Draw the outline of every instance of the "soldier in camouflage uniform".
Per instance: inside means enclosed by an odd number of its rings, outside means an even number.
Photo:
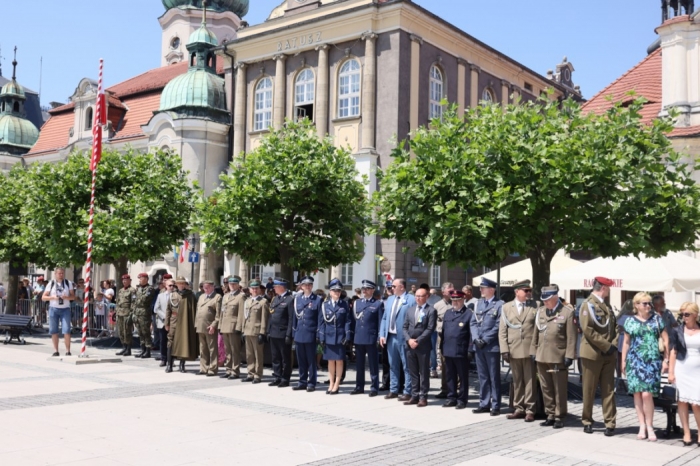
[[[123,347],[122,351],[115,354],[119,355],[130,356],[133,333],[133,326],[132,305],[136,295],[136,290],[131,285],[131,280],[130,275],[126,274],[122,276],[123,288],[118,291],[115,303],[116,308],[118,335]]]
[[[148,274],[141,272],[138,276],[139,283],[136,288],[135,299],[132,305],[132,311],[134,318],[134,325],[138,332],[141,348],[141,353],[135,355],[136,358],[151,358],[152,336],[151,337],[152,316],[152,305],[157,293],[156,289],[148,284]]]

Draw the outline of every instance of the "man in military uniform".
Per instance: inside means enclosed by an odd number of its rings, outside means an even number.
[[[214,281],[208,280],[203,282],[204,292],[201,294],[197,303],[197,311],[195,319],[195,328],[199,338],[200,368],[198,375],[216,376],[218,370],[218,327],[221,309],[221,296],[215,292]]]
[[[179,275],[175,281],[178,290],[173,290],[170,294],[166,311],[165,326],[168,342],[168,360],[165,372],[172,373],[174,357],[180,359],[179,370],[182,373],[186,372],[184,362],[197,360],[198,352],[198,343],[194,325],[196,314],[196,302],[194,294],[188,287],[186,279]]]
[[[317,383],[316,348],[320,341],[318,334],[318,327],[322,303],[322,298],[312,292],[314,280],[310,275],[301,278],[302,291],[295,296],[292,307],[293,311],[292,320],[292,334],[296,348],[299,371],[299,383],[292,390],[305,390],[309,392],[313,392]]]
[[[482,298],[478,301],[476,309],[471,318],[470,326],[475,352],[477,370],[480,388],[479,407],[473,410],[474,414],[490,412],[491,416],[500,415],[501,395],[500,353],[498,338],[499,326],[503,301],[495,298],[496,282],[482,277],[480,288]]]
[[[157,290],[148,284],[148,274],[144,273],[139,273],[138,278],[139,282],[135,291],[135,298],[132,304],[132,310],[134,318],[134,324],[138,332],[141,349],[141,353],[135,355],[136,358],[151,358],[152,339],[151,332],[153,303],[157,295]]]
[[[452,289],[450,296],[451,302],[451,308],[447,310],[443,316],[440,339],[440,352],[444,360],[443,367],[445,374],[448,400],[444,403],[442,407],[454,407],[458,409],[466,408],[469,387],[468,380],[468,356],[470,341],[470,323],[473,311],[465,305],[465,293]]]
[[[530,356],[530,352],[534,329],[534,323],[537,310],[537,303],[529,298],[531,291],[530,280],[523,280],[514,284],[515,294],[515,299],[503,306],[502,317],[499,327],[499,345],[503,360],[509,363],[511,369],[513,390],[513,402],[514,412],[508,415],[506,419],[523,419],[527,422],[533,422],[535,418],[536,387],[535,382],[535,368]]]
[[[544,306],[539,307],[536,314],[534,323],[536,328],[532,337],[529,353],[536,361],[538,373],[543,395],[544,408],[548,419],[539,425],[543,426],[551,426],[556,429],[563,428],[563,420],[567,413],[568,369],[573,363],[576,348],[577,332],[574,322],[574,309],[560,302],[556,285],[541,288],[541,296]]]
[[[293,296],[289,289],[289,283],[285,278],[274,278],[273,285],[274,291],[276,295],[273,299],[270,308],[270,314],[267,326],[267,333],[270,343],[273,375],[274,379],[268,386],[289,387],[292,370],[292,327],[291,323]]]
[[[226,355],[225,368],[225,372],[224,376],[231,380],[240,378],[240,370],[242,355],[242,347],[241,332],[237,329],[240,311],[244,306],[246,298],[240,286],[241,279],[237,274],[227,279],[229,291],[222,297],[221,312],[221,316],[219,324],[219,329],[224,343]]]
[[[249,283],[249,288],[252,296],[246,300],[242,309],[239,309],[239,313],[237,327],[245,336],[246,357],[248,373],[247,378],[243,380],[245,382],[260,383],[263,374],[264,352],[264,345],[266,340],[267,324],[269,313],[269,305],[266,299],[263,298],[264,288],[259,280],[255,279]]]
[[[612,437],[616,424],[616,405],[614,391],[614,380],[617,357],[617,348],[618,336],[616,319],[614,314],[604,301],[609,294],[613,281],[604,277],[595,277],[591,295],[581,304],[579,316],[582,335],[579,351],[582,365],[583,399],[582,421],[585,433],[592,433],[592,426],[593,422],[592,413],[596,389],[600,383],[600,388],[604,420],[606,428],[604,434]]]
[[[379,365],[378,342],[380,325],[384,310],[383,303],[373,297],[376,287],[375,283],[369,280],[363,280],[361,288],[362,298],[356,300],[352,311],[354,315],[355,328],[354,339],[356,359],[356,386],[350,395],[364,394],[365,380],[365,358],[368,357],[368,361],[371,383],[369,397],[377,396],[379,389]]]
[[[131,285],[131,279],[129,275],[125,273],[122,277],[123,288],[118,291],[115,303],[117,319],[118,335],[123,347],[122,351],[115,353],[118,355],[131,356],[131,347],[133,335],[133,303],[136,297],[136,291]]]

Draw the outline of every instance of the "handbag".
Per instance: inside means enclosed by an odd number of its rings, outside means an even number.
[[[660,398],[666,400],[674,402],[674,403],[678,401],[678,391],[675,385],[667,385],[662,387],[660,395]]]

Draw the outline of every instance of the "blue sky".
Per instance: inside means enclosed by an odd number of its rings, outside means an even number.
[[[660,2],[656,0],[588,0],[575,2],[564,0],[413,0],[468,33],[543,75],[558,64],[565,55],[575,67],[574,81],[581,86],[584,95],[588,99],[645,57],[647,46],[657,38],[653,29],[661,23]],[[43,56],[42,104],[47,105],[51,101],[67,102],[82,77],[96,78],[99,58],[105,58],[105,83],[107,87],[160,65],[160,28],[157,18],[165,12],[160,0],[23,0],[19,1],[3,1],[3,21],[0,30],[3,76],[10,77],[12,73],[12,47],[18,46],[18,80],[37,92],[40,88],[40,60]],[[269,13],[282,0],[251,0],[250,12],[245,18],[251,25],[264,21]]]

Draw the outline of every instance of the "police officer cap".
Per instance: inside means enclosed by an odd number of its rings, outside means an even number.
[[[363,288],[372,289],[376,289],[376,284],[373,282],[369,280],[363,280],[361,286]]]
[[[178,276],[175,281],[177,283],[188,283],[187,279],[186,278],[182,276]]]
[[[393,288],[393,282],[391,280],[387,280],[385,285],[387,289],[388,288]]]
[[[255,279],[249,282],[249,287],[260,287],[261,283],[259,280]]]
[[[206,285],[210,285],[214,286],[215,285],[214,281],[210,280],[205,280],[201,282],[201,284]]]
[[[544,302],[545,301],[557,296],[558,294],[558,287],[554,286],[546,286],[541,288],[541,298]]]
[[[496,288],[497,287],[497,283],[496,282],[491,280],[484,277],[483,276],[480,285],[480,287]]]
[[[513,288],[516,290],[525,288],[526,289],[530,289],[531,287],[531,281],[528,279],[524,280],[522,280],[517,282],[513,284]]]
[[[314,279],[310,276],[305,276],[301,278],[300,283],[301,284],[312,284],[314,283]]]
[[[129,274],[125,274],[121,276],[122,280],[126,279],[130,280],[131,279]]]
[[[461,300],[465,299],[466,295],[465,293],[459,290],[453,290],[450,294],[451,299],[456,300]]]
[[[343,290],[343,285],[341,281],[337,278],[333,278],[329,284],[329,289],[332,290]]]
[[[602,285],[607,286],[611,287],[614,283],[613,280],[612,280],[608,278],[598,276],[593,279]]]
[[[281,286],[288,287],[289,283],[288,280],[285,279],[281,277],[275,277],[273,281],[273,285],[277,286]]]
[[[163,274],[163,279],[166,280],[171,279],[173,278],[171,274],[165,274],[164,276]]]
[[[237,275],[235,275],[228,278],[228,283],[240,283],[241,279],[241,277]]]
[[[147,273],[146,273],[143,272],[138,274],[137,278],[143,278],[141,277],[147,278],[149,277]]]

